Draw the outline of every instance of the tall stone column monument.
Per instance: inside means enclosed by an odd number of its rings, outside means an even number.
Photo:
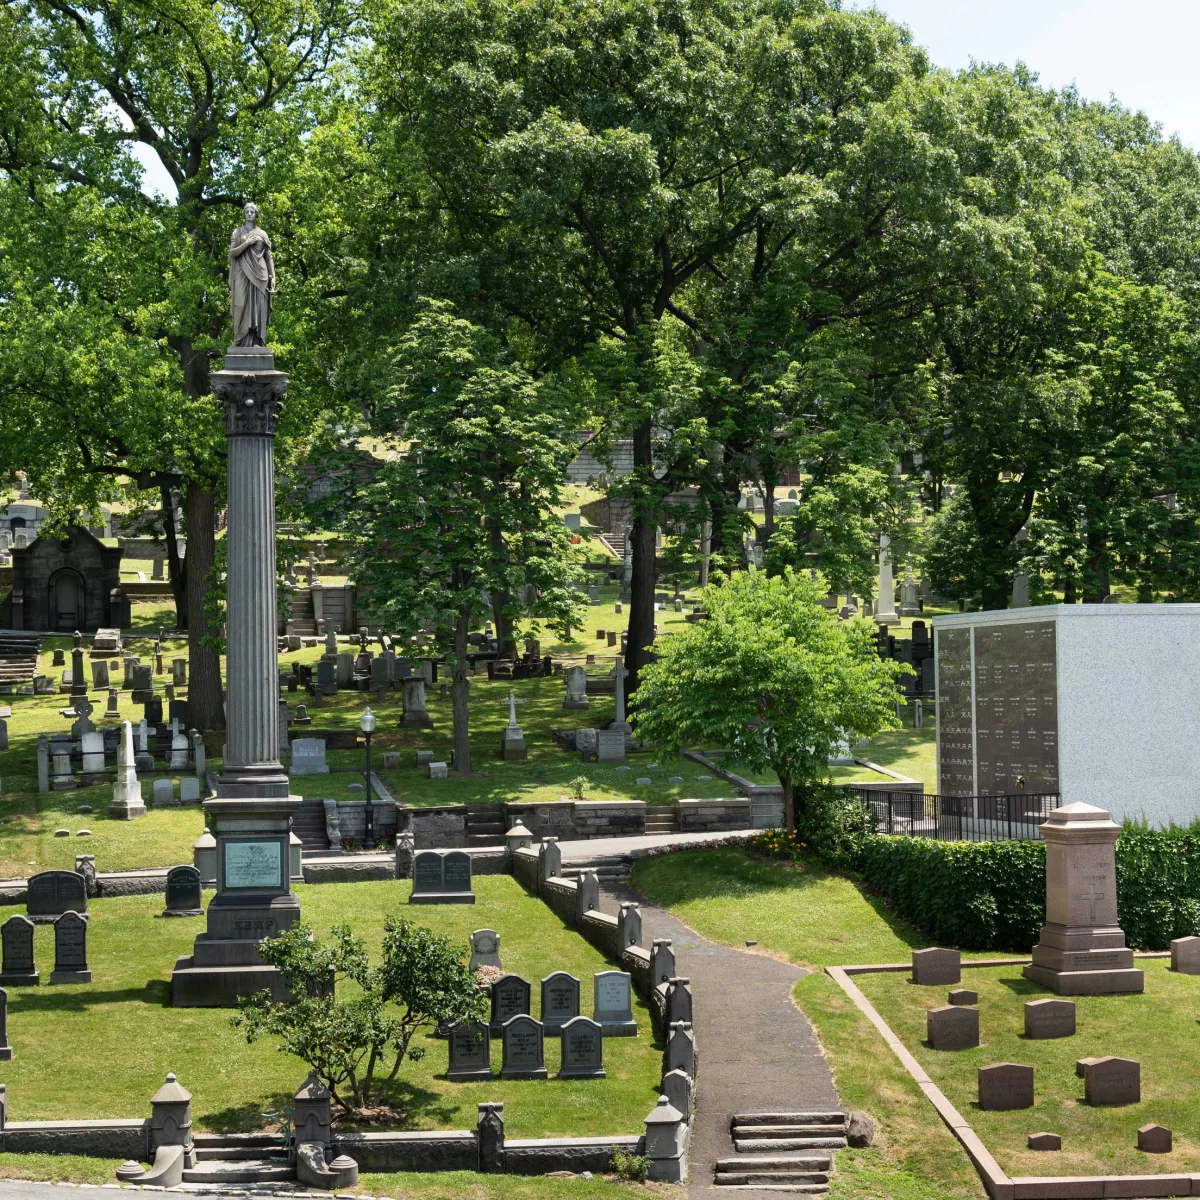
[[[1120,829],[1107,811],[1082,803],[1075,803],[1054,810],[1040,829],[1046,845],[1046,921],[1032,955],[1032,963],[1023,969],[1025,977],[1061,995],[1089,995],[1143,992],[1143,972],[1133,967],[1133,957],[1118,922],[1115,845]]]
[[[233,280],[235,345],[226,354],[224,369],[210,375],[212,389],[223,410],[228,447],[226,754],[215,797],[204,803],[208,824],[217,842],[217,892],[207,910],[207,930],[196,937],[193,956],[179,958],[172,978],[174,1006],[233,1006],[237,996],[267,989],[281,997],[286,991],[281,974],[262,960],[258,943],[299,921],[300,903],[290,887],[289,846],[291,819],[301,800],[289,794],[289,779],[279,759],[274,474],[274,438],[288,377],[275,369],[273,352],[263,342],[274,286],[273,263],[266,298],[253,293],[259,279],[243,262],[248,250],[263,250],[265,239],[247,204],[247,225],[235,230],[230,272],[241,270],[243,278]]]

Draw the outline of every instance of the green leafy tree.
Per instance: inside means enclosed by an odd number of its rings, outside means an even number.
[[[356,18],[351,0],[291,0],[271,6],[174,0],[152,8],[132,0],[17,0],[0,14],[0,291],[19,300],[0,316],[0,389],[0,468],[28,468],[39,496],[66,515],[137,487],[159,497],[169,526],[179,494],[188,540],[186,560],[173,551],[174,525],[166,531],[180,620],[190,628],[190,712],[203,728],[222,726],[218,635],[204,604],[215,560],[215,517],[224,476],[222,424],[208,385],[210,358],[228,343],[227,247],[245,201],[257,200],[286,264],[289,225],[296,219],[286,192],[305,138],[337,95],[330,76]],[[175,196],[143,194],[133,144],[152,152],[170,179]],[[282,434],[304,424],[304,404],[291,404]],[[273,342],[288,341],[277,327]]]
[[[372,432],[386,458],[363,468],[356,450],[349,458],[331,455],[340,483],[323,511],[342,526],[346,560],[375,618],[405,636],[423,635],[445,654],[451,678],[455,771],[470,774],[468,636],[492,610],[493,597],[505,597],[504,615],[511,621],[521,615],[563,632],[579,612],[575,583],[583,577],[569,546],[570,533],[554,513],[573,447],[561,439],[562,398],[506,355],[490,333],[455,315],[449,302],[429,302],[400,341],[395,354],[393,384],[372,406]]]
[[[348,925],[335,925],[328,940],[314,939],[311,928],[298,925],[261,943],[262,958],[283,972],[293,997],[276,1001],[267,990],[241,1000],[233,1023],[244,1030],[249,1043],[268,1036],[279,1039],[279,1050],[296,1055],[316,1072],[340,1107],[348,1111],[366,1108],[395,1080],[405,1059],[419,1060],[425,1051],[410,1044],[419,1029],[445,1022],[481,1020],[486,1016],[486,997],[474,983],[462,954],[447,938],[400,918],[386,919],[381,962],[372,967],[363,939],[354,937]]]
[[[783,785],[787,830],[796,828],[798,790],[827,778],[829,750],[845,737],[869,736],[895,725],[896,680],[902,672],[900,664],[879,658],[871,626],[865,622],[840,622],[820,606],[818,588],[789,567],[777,577],[758,571],[740,572],[705,592],[706,619],[660,642],[656,661],[647,668],[631,714],[637,738],[667,752],[694,745],[727,747],[735,760],[752,770],[774,770]]]

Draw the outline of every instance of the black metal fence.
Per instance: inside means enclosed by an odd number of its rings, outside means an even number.
[[[877,833],[957,841],[983,842],[1020,840],[1040,840],[1040,826],[1061,800],[1058,793],[955,796],[851,787],[850,792],[870,813]]]

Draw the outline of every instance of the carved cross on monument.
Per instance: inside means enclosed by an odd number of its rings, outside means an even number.
[[[510,689],[508,698],[509,710],[509,726],[513,727],[517,726],[515,707],[515,693],[513,689]]]
[[[1090,903],[1090,920],[1093,925],[1096,923],[1096,904],[1097,900],[1105,898],[1105,893],[1097,892],[1094,883],[1089,886],[1089,891],[1083,894],[1081,898]]]

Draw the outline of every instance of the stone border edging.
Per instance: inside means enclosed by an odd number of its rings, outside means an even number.
[[[851,975],[911,971],[911,964],[890,964],[873,966],[828,966],[824,972],[836,983],[877,1030],[970,1158],[991,1200],[1104,1200],[1109,1197],[1167,1197],[1200,1196],[1200,1174],[1165,1174],[1077,1176],[1008,1177],[971,1126],[936,1085],[852,979]],[[964,969],[1028,964],[1031,958],[962,961]],[[1170,958],[1169,952],[1144,952],[1134,955],[1139,959]]]

